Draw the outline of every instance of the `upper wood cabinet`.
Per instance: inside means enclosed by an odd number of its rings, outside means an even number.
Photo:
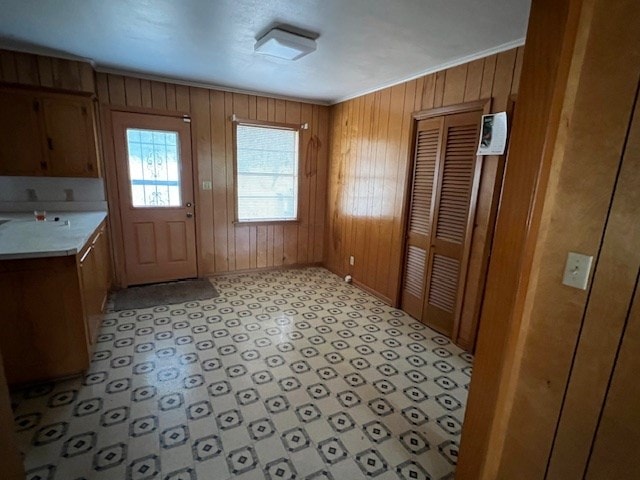
[[[77,95],[52,93],[43,91],[10,89],[2,89],[0,93],[0,175],[35,175],[73,177],[99,177],[98,150],[95,107],[91,97]]]
[[[31,93],[8,92],[0,90],[0,175],[39,175],[43,168],[46,168],[46,153],[42,142],[33,140],[42,138],[42,133],[37,101]]]

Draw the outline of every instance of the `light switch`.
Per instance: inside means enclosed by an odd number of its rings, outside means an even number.
[[[210,181],[203,181],[202,184],[202,189],[205,190],[212,190],[212,182]]]
[[[562,283],[565,285],[584,290],[587,288],[591,268],[594,257],[573,252],[569,252],[566,264]]]
[[[349,264],[352,266],[354,266],[355,262],[355,260],[354,256],[350,256],[349,260]]]

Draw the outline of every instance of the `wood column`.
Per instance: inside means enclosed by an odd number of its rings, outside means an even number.
[[[625,273],[608,263],[612,257],[603,254],[603,243],[621,170],[640,73],[640,4],[629,0],[612,3],[604,0],[564,1],[533,0],[524,57],[522,75],[488,281],[479,334],[477,354],[464,426],[457,479],[503,479],[582,478],[611,366],[612,352],[603,349],[615,351],[626,309],[616,303],[622,288],[607,280],[601,290],[611,303],[606,312],[597,313],[598,278],[606,278],[613,267],[618,282],[623,282],[628,295],[638,270],[633,260],[624,266]],[[585,292],[562,285],[563,267],[569,250],[595,256],[595,276]],[[574,383],[603,364],[603,381],[589,379],[599,390],[590,389],[590,396],[576,395],[585,386]],[[590,347],[597,344],[598,355],[585,355]],[[582,409],[579,416],[567,401]],[[601,331],[597,342],[592,335],[595,330]]]

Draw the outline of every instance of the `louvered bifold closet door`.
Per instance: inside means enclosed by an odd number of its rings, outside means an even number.
[[[437,118],[419,121],[417,127],[410,203],[408,215],[408,228],[404,270],[402,298],[402,308],[408,313],[418,319],[422,318],[426,277],[426,267],[431,236],[431,228],[434,204],[433,197],[434,189],[434,181],[437,176],[437,160],[440,153],[439,148],[441,144],[444,118]]]
[[[441,333],[451,336],[455,320],[459,313],[462,301],[468,260],[479,179],[481,157],[476,156],[481,116],[481,111],[444,116],[444,131],[436,184],[435,204],[426,278],[426,292],[422,318],[423,322]]]

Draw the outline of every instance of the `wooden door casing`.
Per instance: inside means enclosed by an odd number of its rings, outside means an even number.
[[[117,111],[112,111],[112,121],[121,222],[123,235],[126,281],[128,285],[162,282],[197,277],[194,209],[193,204],[193,181],[190,124],[180,117],[176,117]],[[180,166],[181,205],[173,207],[133,207],[130,186],[126,133],[129,128],[177,132],[179,140]]]
[[[482,109],[454,113],[441,112],[432,118],[417,120],[413,172],[407,219],[407,231],[402,293],[402,308],[408,313],[441,333],[453,337],[456,320],[460,315],[475,214],[475,207],[481,170],[481,158],[476,153]]]

